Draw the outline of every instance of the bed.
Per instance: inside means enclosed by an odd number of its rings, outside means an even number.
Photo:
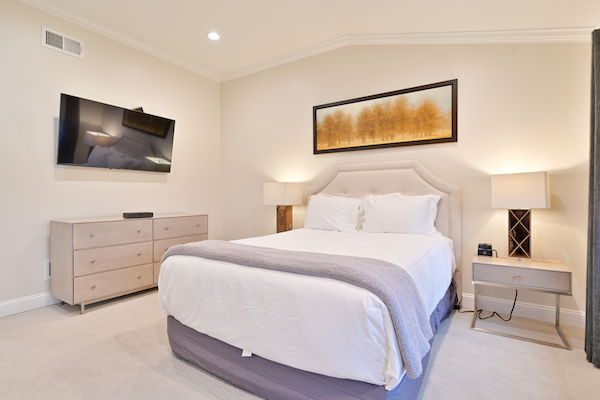
[[[94,146],[89,155],[86,164],[87,166],[112,168],[119,169],[154,169],[153,163],[148,162],[147,157],[153,157],[154,155],[151,144],[144,140],[126,136],[122,136],[116,143],[109,147],[104,147],[100,145]]]
[[[305,221],[306,228],[275,235],[241,240],[227,245],[226,250],[250,251],[258,257],[255,265],[233,258],[219,259],[202,252],[197,258],[196,248],[171,249],[165,254],[159,279],[159,293],[163,309],[168,316],[168,335],[173,352],[180,357],[237,386],[268,399],[343,398],[378,399],[415,399],[418,393],[429,357],[429,348],[439,324],[452,310],[461,285],[460,254],[460,197],[458,187],[445,183],[431,174],[416,160],[392,162],[338,165],[322,183],[308,192],[310,200]],[[357,271],[369,270],[370,275],[387,274],[385,267],[404,271],[417,293],[426,323],[415,340],[427,341],[415,361],[415,350],[407,339],[399,336],[400,325],[396,304],[387,302],[389,295],[359,281],[345,278],[333,279],[328,274],[338,274],[341,265],[352,267],[358,261]],[[400,198],[404,202],[419,198],[419,204],[435,204],[435,212],[430,222],[436,229],[419,235],[377,230],[375,205]],[[356,224],[363,229],[320,229],[319,201],[349,204],[349,210],[360,204]],[[287,258],[335,265],[324,274],[270,269],[270,265],[282,263]]]

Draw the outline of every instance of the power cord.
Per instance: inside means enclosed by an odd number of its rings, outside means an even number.
[[[478,319],[483,320],[489,319],[495,315],[499,317],[502,320],[506,322],[510,321],[512,318],[513,313],[516,303],[518,295],[518,290],[515,290],[515,297],[511,311],[508,319],[504,319],[501,315],[494,311],[493,310],[492,314],[486,317],[481,317],[482,309],[477,310],[477,315]],[[460,313],[466,313],[475,312],[475,310],[469,310],[461,311],[460,309],[463,298],[461,298],[461,299],[457,305],[458,309],[457,312]]]
[[[506,322],[510,321],[512,319],[512,315],[516,304],[518,294],[518,290],[515,290],[516,293],[512,308],[508,319],[505,319],[500,315],[497,312],[493,311],[491,315],[481,318],[481,314],[483,310],[481,309],[477,311],[477,315],[480,320],[485,320],[490,318],[494,316],[495,315],[499,317],[501,319]]]

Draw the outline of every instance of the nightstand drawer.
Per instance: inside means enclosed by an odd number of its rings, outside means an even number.
[[[571,290],[570,279],[570,273],[561,271],[553,271],[527,268],[526,266],[523,268],[504,266],[473,263],[473,280],[477,282],[486,282],[511,285],[512,286],[520,286],[529,288],[570,294]]]

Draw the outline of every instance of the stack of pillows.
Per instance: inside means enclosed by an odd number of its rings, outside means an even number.
[[[434,225],[437,214],[437,205],[441,196],[432,194],[415,196],[408,196],[397,193],[393,193],[385,195],[368,195],[358,198],[352,198],[321,194],[310,196],[304,223],[304,228],[346,232],[354,232],[361,231],[375,233],[394,233],[430,235],[434,235],[437,231]]]

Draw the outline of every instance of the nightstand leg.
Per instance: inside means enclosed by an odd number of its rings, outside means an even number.
[[[567,350],[571,350],[571,349],[570,345],[562,331],[560,327],[560,295],[556,295],[556,320],[555,327],[564,345]]]
[[[85,304],[83,301],[81,304],[80,302],[81,314],[84,314],[85,308]]]
[[[477,318],[478,305],[477,296],[477,284],[474,284],[474,310],[471,325],[471,329],[474,329]]]

